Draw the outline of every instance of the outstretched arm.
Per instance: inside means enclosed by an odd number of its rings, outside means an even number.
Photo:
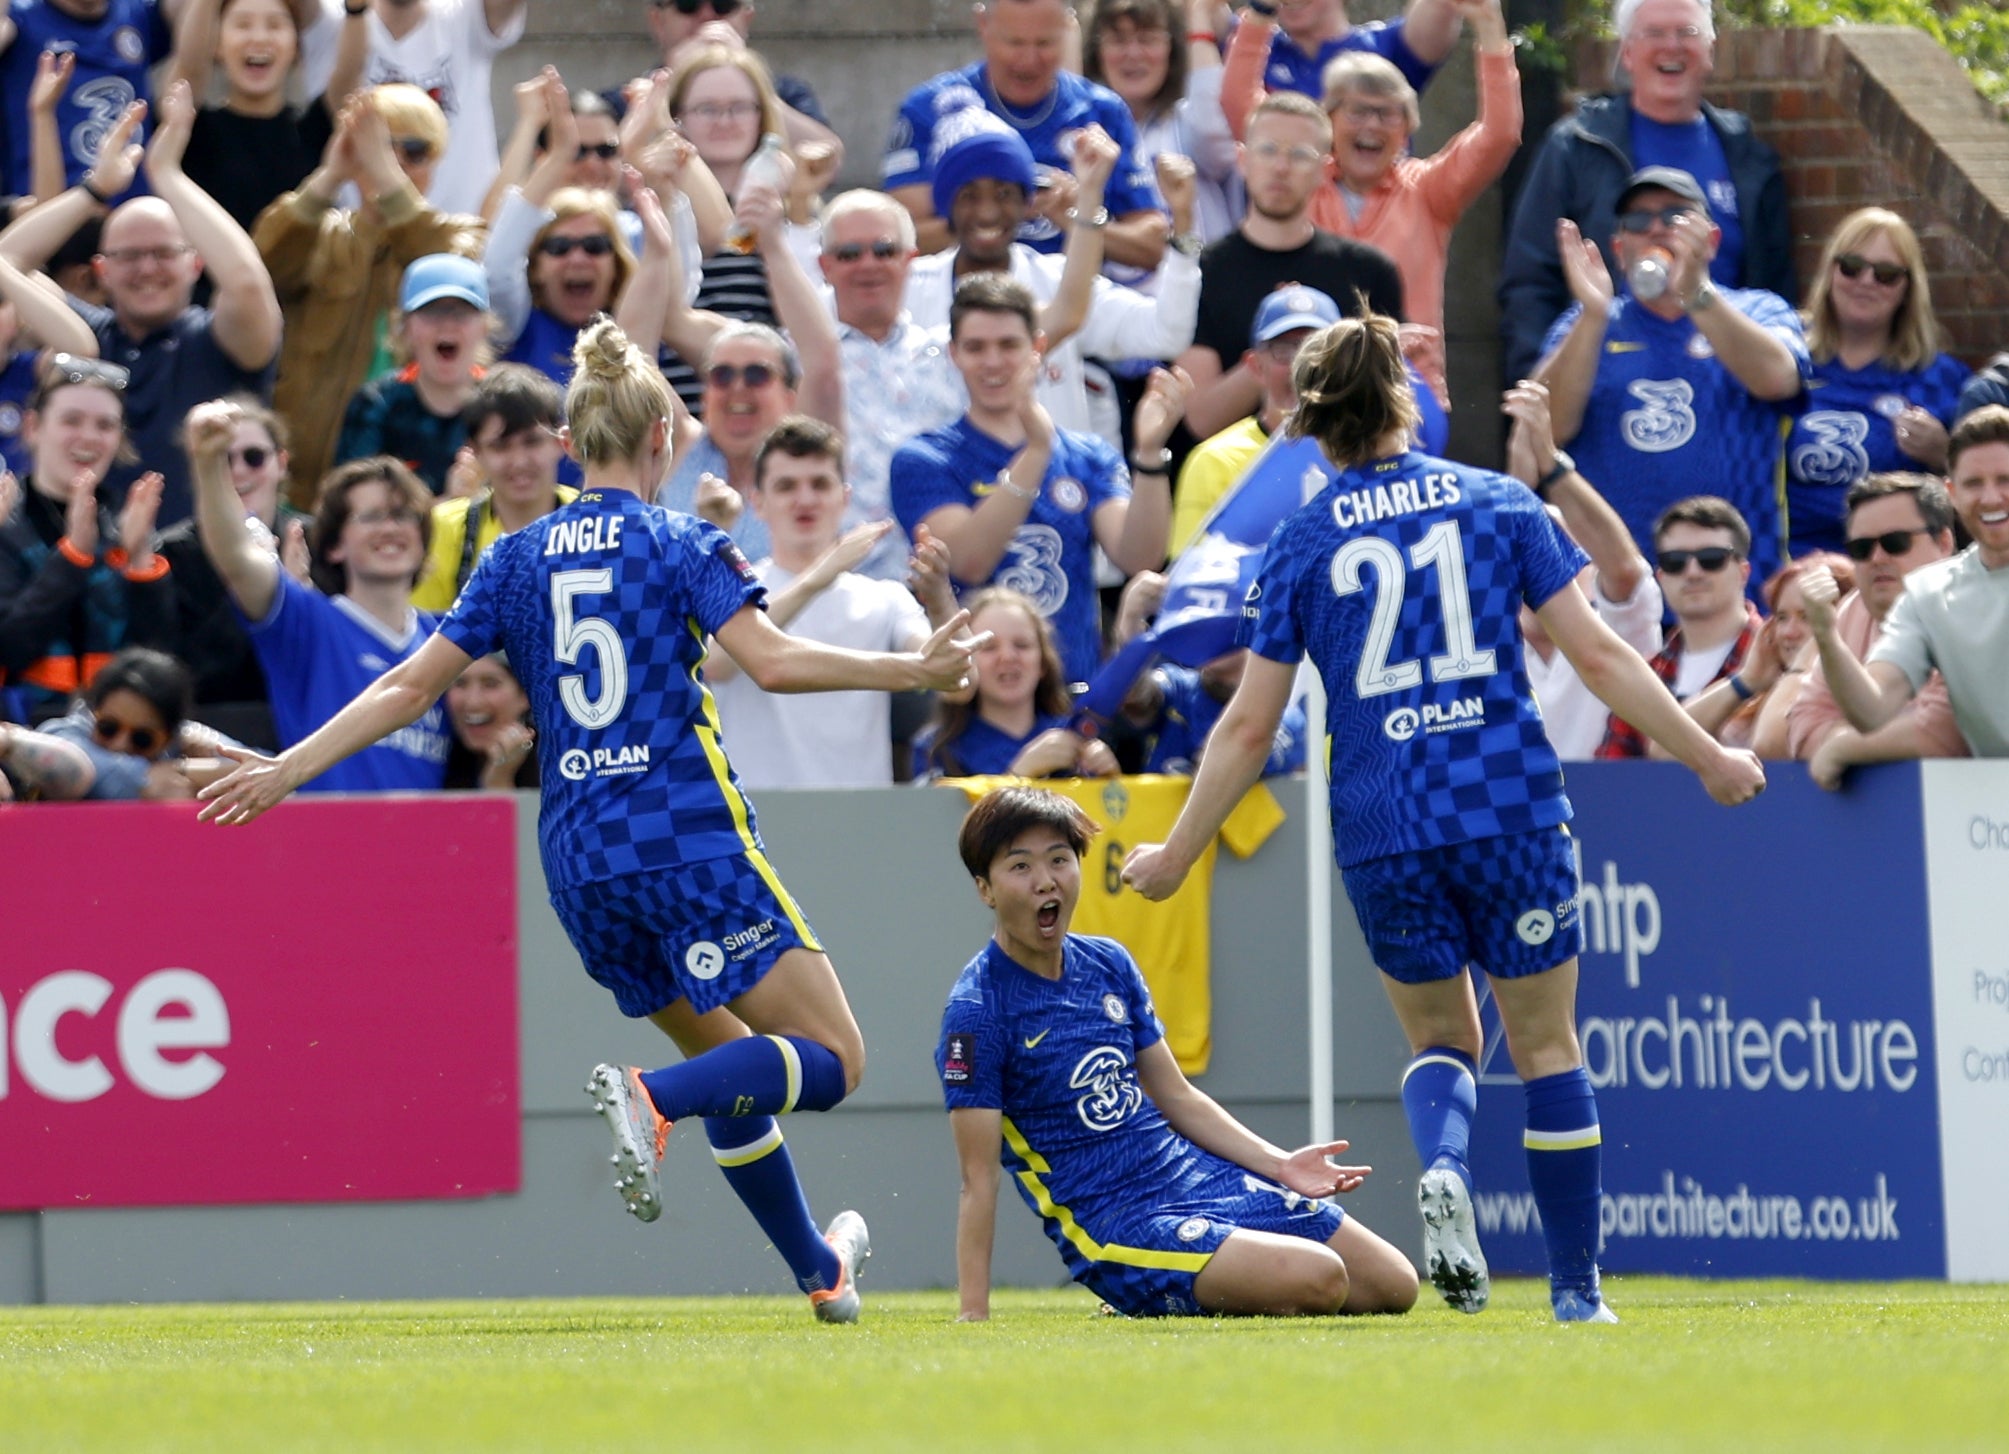
[[[948,1113],[961,1171],[956,1234],[956,1258],[959,1299],[958,1321],[983,1321],[988,1319],[996,1212],[1001,1170],[1002,1112],[995,1109],[954,1109]]]
[[[43,274],[27,274],[0,257],[0,302],[13,302],[20,326],[46,348],[86,358],[96,357],[99,351],[96,336],[64,299],[61,288]]]
[[[973,638],[957,636],[967,628],[968,612],[959,612],[914,653],[865,652],[830,646],[785,634],[757,606],[746,605],[713,634],[750,678],[765,691],[793,693],[844,690],[960,690],[972,672],[971,656],[989,637],[989,633]]]
[[[1254,1133],[1185,1077],[1164,1039],[1138,1053],[1136,1065],[1141,1086],[1174,1130],[1196,1145],[1236,1165],[1306,1196],[1321,1197],[1352,1190],[1360,1185],[1372,1168],[1333,1166],[1327,1158],[1348,1148],[1345,1141],[1305,1147],[1289,1153]]]
[[[341,761],[421,717],[473,661],[470,656],[443,636],[435,633],[418,651],[376,680],[315,733],[272,759],[248,751],[226,750],[239,766],[200,793],[206,804],[198,817],[228,825],[248,822]]]
[[[1122,867],[1123,881],[1149,900],[1160,901],[1174,894],[1247,790],[1259,780],[1295,681],[1297,667],[1250,653],[1241,684],[1210,737],[1189,795],[1165,844],[1144,844],[1133,850]]]

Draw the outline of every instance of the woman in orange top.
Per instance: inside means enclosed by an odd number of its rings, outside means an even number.
[[[1411,324],[1435,330],[1427,348],[1406,347],[1412,361],[1448,407],[1442,349],[1444,279],[1450,234],[1463,212],[1503,172],[1520,142],[1522,115],[1519,77],[1499,0],[1454,0],[1455,8],[1472,24],[1477,50],[1478,118],[1427,159],[1409,155],[1409,144],[1420,120],[1416,92],[1392,64],[1369,52],[1343,52],[1325,68],[1323,103],[1333,123],[1333,184],[1314,195],[1309,217],[1318,228],[1379,247],[1392,258],[1401,274],[1404,302]],[[1262,77],[1269,46],[1268,27],[1250,22],[1246,14],[1227,52],[1221,104],[1238,136],[1262,94]]]

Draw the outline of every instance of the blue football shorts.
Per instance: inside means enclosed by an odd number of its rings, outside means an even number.
[[[1387,856],[1345,868],[1341,875],[1377,968],[1400,982],[1414,984],[1454,978],[1467,967],[1503,978],[1523,977],[1551,969],[1582,952],[1582,932],[1578,909],[1579,882],[1572,840],[1566,827],[1559,825],[1524,833],[1491,837]]]
[[[552,895],[554,909],[590,976],[613,993],[624,1016],[646,1017],[682,997],[700,1014],[724,1005],[755,986],[784,952],[797,947],[821,951],[813,931],[763,855],[753,852],[584,884]]]
[[[1205,1313],[1194,1293],[1194,1279],[1229,1236],[1239,1230],[1270,1232],[1322,1243],[1332,1239],[1345,1215],[1332,1201],[1308,1199],[1218,1158],[1201,1153],[1198,1173],[1176,1177],[1169,1198],[1125,1216],[1095,1218],[1100,1255],[1077,1267],[1075,1277],[1121,1314],[1132,1317],[1198,1315]]]

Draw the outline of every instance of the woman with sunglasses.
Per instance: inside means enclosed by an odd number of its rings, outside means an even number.
[[[201,723],[190,721],[192,682],[187,667],[170,655],[135,646],[112,656],[64,716],[47,722],[36,732],[0,724],[0,767],[16,796],[47,801],[106,800],[188,800],[202,787],[224,775],[233,765],[218,755],[222,747],[238,745]]]
[[[1247,601],[1238,642],[1252,648],[1239,689],[1210,738],[1190,795],[1167,841],[1133,850],[1122,878],[1152,901],[1174,893],[1261,771],[1305,657],[1312,658],[1326,689],[1330,804],[1336,861],[1413,1058],[1402,1080],[1402,1101],[1423,1169],[1418,1191],[1428,1275],[1453,1308],[1477,1314],[1488,1302],[1489,1277],[1477,1233],[1467,1152],[1482,1034],[1474,980],[1485,973],[1525,1088],[1529,1180],[1548,1250],[1551,1306],[1557,1322],[1616,1323],[1599,1283],[1600,1137],[1595,1099],[1573,1023],[1582,925],[1576,915],[1577,872],[1562,773],[1529,684],[1517,611],[1524,602],[1593,691],[1692,767],[1717,802],[1739,804],[1763,790],[1764,772],[1752,755],[1722,747],[1685,714],[1638,653],[1607,626],[1573,582],[1587,560],[1522,482],[1410,450],[1419,415],[1394,319],[1373,316],[1336,323],[1305,342],[1296,362],[1297,407],[1286,432],[1316,440],[1339,477],[1276,528]]]
[[[821,1321],[853,1322],[860,1312],[855,1280],[869,1245],[861,1218],[841,1213],[824,1235],[814,1226],[774,1116],[838,1105],[863,1074],[864,1043],[829,960],[764,854],[752,810],[718,742],[715,711],[700,668],[709,635],[766,691],[957,689],[967,685],[976,640],[959,639],[968,617],[959,611],[915,653],[846,651],[784,634],[761,609],[766,592],[746,559],[713,527],[651,505],[671,449],[671,396],[653,360],[604,319],[580,337],[567,403],[567,447],[585,471],[580,498],[498,542],[484,558],[438,634],[311,736],[274,760],[247,756],[229,777],[206,790],[205,820],[245,823],[351,754],[416,722],[477,659],[503,648],[528,691],[547,762],[539,836],[552,903],[590,974],[613,992],[624,1015],[651,1020],[689,1058],[659,1071],[602,1064],[587,1087],[614,1138],[615,1188],[632,1216],[650,1223],[662,1214],[661,1156],[673,1121],[701,1121],[726,1177],[783,1257]]]
[[[361,81],[369,47],[368,9],[348,13],[341,24],[333,69],[322,94],[301,108],[290,105],[286,92],[299,55],[299,35],[293,7],[284,0],[190,0],[182,12],[169,79],[186,79],[197,98],[207,95],[212,69],[221,69],[227,90],[222,104],[197,109],[183,169],[249,233],[270,202],[299,185],[313,170],[332,136],[336,109]]]
[[[134,482],[116,515],[98,496],[111,465],[129,455],[125,431],[125,368],[60,352],[45,360],[24,412],[21,437],[30,461],[26,477],[0,490],[0,631],[0,716],[31,723],[59,714],[126,639],[130,622],[169,610],[168,567],[152,546],[163,485],[160,474],[147,473]]]
[[[185,663],[193,678],[193,700],[204,721],[249,746],[274,751],[279,744],[271,712],[267,680],[236,607],[203,546],[198,518],[192,517],[160,533],[154,548],[169,566],[170,611],[135,618],[129,638],[134,644],[159,648]],[[229,479],[242,511],[243,530],[266,550],[276,549],[295,564],[296,579],[305,576],[307,516],[286,504],[290,434],[283,418],[248,395],[224,400],[235,412],[226,455]]]
[[[1844,542],[1844,500],[1849,487],[1872,473],[1945,470],[1948,435],[1969,370],[1941,349],[1920,240],[1902,216],[1873,206],[1848,215],[1830,236],[1808,291],[1803,317],[1813,370],[1786,446],[1790,545],[1794,551],[1840,551]]]
[[[395,366],[395,360],[379,344],[408,264],[431,253],[479,254],[484,234],[479,218],[442,213],[425,199],[447,141],[447,123],[437,103],[414,85],[392,84],[374,87],[344,104],[320,165],[299,187],[265,209],[254,232],[286,318],[273,404],[293,427],[294,505],[313,509],[311,491],[333,463],[336,443],[349,397],[367,380]],[[343,186],[354,183],[363,201],[353,212],[336,205]]]

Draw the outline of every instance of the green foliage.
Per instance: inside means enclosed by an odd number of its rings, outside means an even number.
[[[1768,1454],[2000,1450],[2009,1306],[2001,1288],[1918,1283],[1706,1282],[1623,1276],[1606,1280],[1620,1326],[1560,1329],[1549,1320],[1544,1284],[1499,1280],[1485,1315],[1461,1317],[1429,1294],[1410,1316],[1363,1319],[1127,1321],[1100,1317],[1083,1291],[1000,1291],[988,1325],[957,1325],[952,1293],[867,1293],[864,1321],[852,1328],[815,1324],[799,1297],[192,1306],[0,1308],[0,1449],[25,1454],[232,1454],[610,1451],[988,1454],[1147,1449],[1154,1454],[1221,1454],[1286,1448],[1488,1454],[1522,1451],[1763,1451]]]

